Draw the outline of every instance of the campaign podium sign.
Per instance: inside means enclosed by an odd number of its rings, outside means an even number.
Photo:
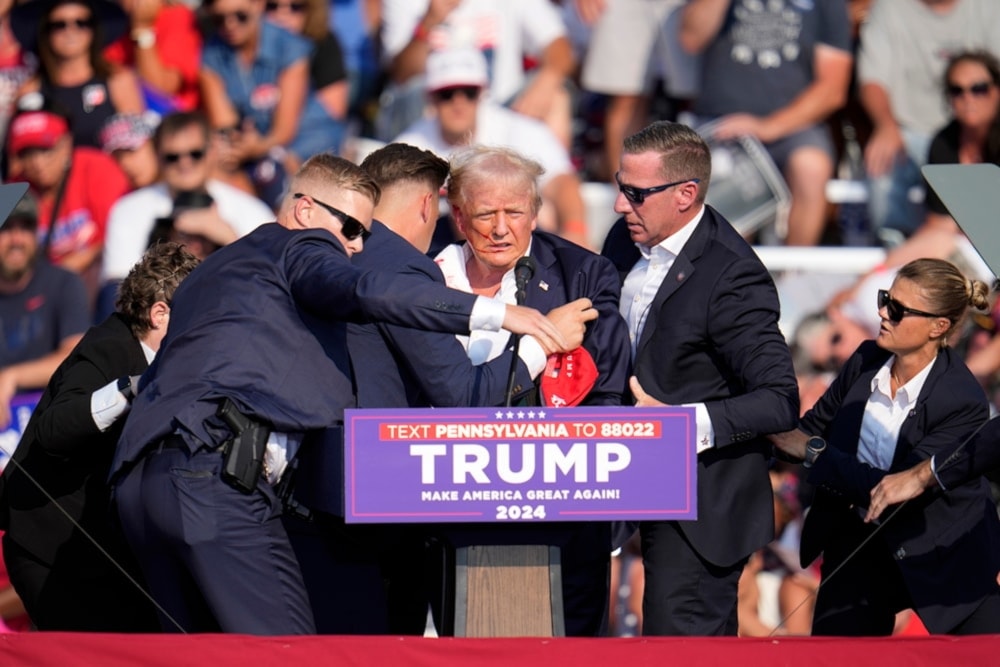
[[[622,520],[692,520],[697,518],[696,487],[695,410],[681,407],[493,408],[348,410],[345,414],[345,522],[354,523],[599,521]]]
[[[665,406],[657,408],[615,407],[498,407],[438,409],[370,409],[345,411],[343,516],[347,523],[494,523],[510,525],[535,522],[689,520],[697,519],[695,409]],[[560,636],[565,634],[560,547],[549,544],[510,544],[500,538],[491,543],[456,548],[452,560],[445,558],[450,578],[443,600],[452,608],[442,611],[444,632],[460,636]]]

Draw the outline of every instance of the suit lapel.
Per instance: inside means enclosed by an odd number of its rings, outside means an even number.
[[[712,209],[706,206],[705,212],[693,233],[681,250],[662,282],[650,306],[637,347],[636,359],[644,347],[652,338],[659,310],[682,286],[690,280],[696,269],[695,261],[702,255],[709,241],[714,238],[717,225]]]
[[[904,461],[912,450],[914,443],[919,442],[923,437],[923,427],[926,421],[922,416],[927,407],[926,402],[935,390],[936,383],[942,378],[950,364],[950,356],[948,350],[942,350],[933,363],[932,368],[922,388],[915,405],[908,414],[901,427],[890,470],[900,469]]]
[[[567,294],[563,281],[563,277],[555,255],[549,247],[536,235],[532,242],[531,254],[536,263],[536,270],[526,289],[526,305],[533,307],[544,314],[550,310],[565,303]]]

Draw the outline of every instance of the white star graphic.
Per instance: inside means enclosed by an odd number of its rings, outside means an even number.
[[[544,419],[546,414],[544,411],[539,411],[537,414],[538,418],[540,419]]]
[[[502,420],[503,418],[503,412],[501,411],[499,411],[495,413],[495,418],[499,420]]]
[[[534,419],[535,416],[535,412],[533,411],[529,411],[527,414],[530,419]]]
[[[508,411],[506,414],[507,419],[513,419],[514,415],[515,414],[511,411]]]
[[[519,411],[517,414],[517,415],[519,419],[523,419],[525,415],[524,411]]]

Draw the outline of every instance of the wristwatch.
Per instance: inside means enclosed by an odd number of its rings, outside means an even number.
[[[154,47],[156,43],[156,33],[150,28],[139,28],[131,31],[130,37],[139,49],[146,49]]]
[[[117,382],[117,389],[122,395],[128,403],[132,402],[135,396],[132,388],[132,384],[130,376],[126,375],[119,378]]]
[[[807,440],[804,460],[802,464],[804,468],[811,468],[825,449],[827,445],[826,441],[822,438],[817,436],[812,436]]]

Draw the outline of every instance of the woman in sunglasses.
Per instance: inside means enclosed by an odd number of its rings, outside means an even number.
[[[876,340],[863,342],[824,395],[800,421],[799,429],[771,437],[778,449],[801,460],[816,495],[801,535],[801,561],[806,566],[822,554],[822,583],[815,604],[813,635],[889,635],[897,612],[912,607],[932,633],[971,634],[1000,632],[1000,590],[995,579],[1000,568],[1000,523],[985,482],[980,479],[902,506],[896,515],[883,517],[881,528],[862,522],[872,489],[888,473],[902,471],[971,436],[989,418],[988,400],[960,356],[946,346],[970,307],[980,310],[988,308],[988,288],[983,281],[966,279],[953,264],[937,259],[918,259],[901,267],[889,289],[879,291],[877,303],[881,324]]]
[[[289,147],[298,162],[321,152],[339,153],[346,127],[349,92],[347,75],[340,43],[328,27],[329,0],[266,0],[266,19],[293,33],[308,38],[314,46],[309,62],[310,87],[297,135]]]
[[[66,110],[69,115],[75,147],[88,146],[100,148],[99,132],[106,120],[116,113],[142,113],[145,107],[138,79],[130,69],[113,69],[101,54],[102,49],[122,35],[128,29],[128,18],[121,6],[109,0],[30,0],[13,8],[11,15],[11,27],[23,48],[36,54],[38,58],[38,72],[19,90],[19,98],[37,92]]]

